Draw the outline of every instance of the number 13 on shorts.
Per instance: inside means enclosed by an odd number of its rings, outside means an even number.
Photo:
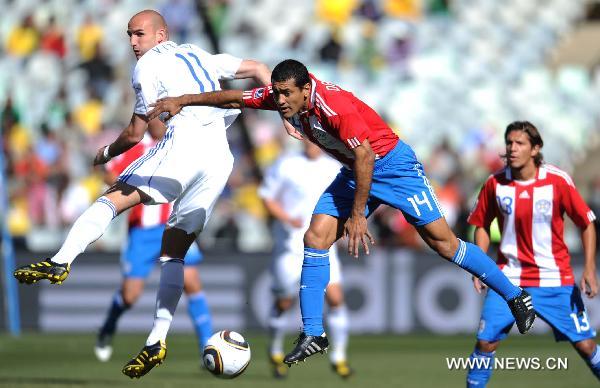
[[[590,329],[590,325],[588,319],[588,317],[586,311],[582,311],[580,314],[572,313],[570,315],[573,320],[577,333],[579,333],[587,331]]]

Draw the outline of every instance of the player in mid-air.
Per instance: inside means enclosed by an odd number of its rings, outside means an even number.
[[[488,250],[490,243],[490,225],[494,219],[498,219],[502,234],[498,255],[498,265],[514,284],[522,287],[530,293],[537,315],[552,327],[557,341],[568,340],[588,365],[596,377],[600,378],[600,349],[594,340],[595,330],[591,327],[581,296],[582,292],[592,299],[598,292],[595,257],[596,252],[595,215],[582,199],[569,175],[555,166],[544,163],[541,151],[543,140],[537,128],[528,121],[512,122],[507,126],[504,136],[506,148],[506,167],[488,178],[480,192],[477,203],[467,221],[475,227],[475,243],[484,251]],[[470,358],[486,360],[476,364],[482,366],[489,363],[490,367],[470,368],[467,377],[467,387],[485,387],[492,374],[495,351],[513,326],[515,320],[500,296],[493,290],[488,290],[483,306],[476,345]],[[583,274],[578,287],[576,286],[569,253],[563,237],[565,212],[580,229],[585,261]],[[478,279],[474,279],[474,288],[481,293],[484,287]]]
[[[333,243],[344,235],[348,241],[348,252],[358,258],[360,244],[369,254],[369,243],[374,243],[365,219],[380,205],[386,204],[400,210],[429,246],[442,257],[468,271],[499,293],[509,305],[521,333],[525,333],[533,323],[535,315],[529,294],[512,283],[480,248],[457,238],[445,221],[432,188],[412,149],[397,136],[375,111],[352,94],[331,83],[317,80],[301,62],[288,59],[278,64],[271,74],[271,85],[247,91],[229,90],[197,95],[186,95],[158,102],[150,117],[166,112],[170,118],[186,105],[203,105],[236,108],[244,107],[277,111],[294,126],[295,130],[287,132],[296,137],[303,135],[318,145],[345,166],[320,198],[314,210],[310,225],[304,236],[304,257],[299,295],[304,330],[298,337],[295,348],[285,356],[284,362],[291,365],[328,348],[328,340],[323,327],[322,318],[324,301],[323,294],[329,279],[329,265],[328,252]]]
[[[287,376],[288,368],[283,362],[283,347],[285,312],[290,310],[296,300],[300,279],[303,256],[303,236],[309,224],[313,209],[320,195],[339,171],[341,164],[324,154],[319,147],[307,140],[303,140],[304,151],[284,153],[266,172],[264,179],[259,188],[259,193],[268,211],[275,219],[273,226],[273,238],[274,242],[271,269],[273,284],[272,290],[275,300],[269,319],[270,339],[269,354],[274,376],[279,378]],[[353,372],[348,363],[346,352],[348,340],[348,316],[343,294],[341,266],[335,244],[329,249],[330,279],[326,289],[326,298],[329,309],[327,316],[328,331],[331,335],[332,345],[330,360],[333,371],[343,378],[349,378]],[[319,174],[297,173],[300,171],[319,171]]]
[[[172,208],[171,204],[167,203],[155,206],[137,205],[130,210],[128,217],[128,232],[127,241],[121,255],[121,264],[123,280],[119,289],[113,296],[107,315],[98,333],[94,352],[99,361],[106,362],[112,357],[112,342],[120,317],[136,303],[143,291],[145,280],[160,257],[161,237]],[[212,333],[211,317],[197,268],[203,257],[196,244],[192,244],[184,258],[184,290],[188,299],[188,313],[196,333],[201,357],[203,348]],[[140,157],[148,153],[165,134],[159,126],[150,128],[142,140],[128,151],[114,158],[106,164],[105,180],[110,186],[114,183],[123,170]]]
[[[137,97],[131,121],[114,142],[98,151],[94,161],[95,165],[103,164],[126,151],[142,140],[147,127],[157,127],[166,132],[159,143],[147,153],[129,165],[110,188],[76,220],[60,250],[52,258],[16,269],[13,275],[21,282],[32,283],[45,278],[57,284],[67,279],[73,260],[103,234],[112,219],[122,212],[141,203],[150,205],[175,202],[163,234],[160,254],[161,270],[153,327],[142,350],[121,371],[131,378],[143,376],[166,358],[166,336],[183,289],[183,259],[189,248],[203,229],[232,170],[233,162],[226,135],[226,129],[240,112],[236,110],[202,107],[189,107],[165,124],[159,119],[148,119],[149,104],[161,97],[219,90],[219,80],[250,77],[263,84],[269,83],[270,72],[267,66],[256,61],[244,60],[225,54],[212,55],[191,43],[179,45],[169,40],[168,29],[163,17],[157,11],[145,10],[136,14],[129,20],[127,32],[134,55],[138,61],[133,72],[132,85]]]

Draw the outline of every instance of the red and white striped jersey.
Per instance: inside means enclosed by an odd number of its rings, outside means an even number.
[[[395,147],[399,138],[375,111],[351,93],[342,89],[336,85],[318,80],[311,74],[311,92],[308,109],[288,119],[291,124],[310,140],[319,146],[333,157],[348,167],[352,167],[354,158],[352,149],[358,146],[367,138],[378,158],[384,156]],[[243,92],[244,107],[266,110],[277,110],[277,106],[273,96],[271,85]]]
[[[172,208],[170,203],[160,204],[161,205],[146,206],[141,204],[134,207],[130,210],[128,218],[129,228],[136,227],[151,227],[166,224]],[[129,166],[134,161],[148,152],[157,142],[147,132],[143,139],[128,151],[110,160],[106,166],[108,171],[117,176]]]
[[[535,179],[524,182],[512,180],[510,168],[506,168],[490,176],[481,190],[476,204],[468,219],[470,224],[480,227],[489,227],[492,221],[497,217],[502,235],[498,255],[498,264],[502,271],[515,285],[523,287],[551,287],[573,285],[574,281],[569,252],[563,237],[565,211],[578,227],[584,228],[595,220],[595,216],[579,194],[570,176],[555,166],[544,164],[538,168]]]

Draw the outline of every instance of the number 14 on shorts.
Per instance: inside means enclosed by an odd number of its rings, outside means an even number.
[[[417,216],[420,217],[421,215],[420,206],[425,205],[429,208],[429,211],[433,211],[433,208],[429,199],[425,191],[421,191],[421,197],[420,199],[419,194],[416,194],[411,197],[406,198],[411,204],[413,207]]]

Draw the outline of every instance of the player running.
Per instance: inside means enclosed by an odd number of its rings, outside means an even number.
[[[304,139],[304,152],[287,153],[280,157],[267,171],[258,192],[268,211],[276,220],[273,225],[273,238],[274,242],[271,272],[273,283],[272,291],[275,299],[269,319],[270,339],[269,354],[274,376],[278,378],[286,377],[289,368],[284,363],[283,347],[285,312],[290,310],[297,296],[301,273],[303,256],[303,236],[309,225],[313,209],[321,194],[339,172],[341,164],[324,154],[319,147]],[[327,324],[332,339],[333,351],[329,353],[332,370],[344,379],[354,374],[347,361],[346,351],[348,340],[348,316],[343,295],[341,266],[335,244],[329,249],[330,272],[330,280],[325,294],[329,310],[327,314]],[[319,174],[296,173],[302,171],[319,171]]]
[[[310,225],[304,236],[304,257],[299,295],[304,330],[297,339],[295,348],[285,357],[284,362],[291,365],[326,349],[329,343],[322,324],[324,290],[329,280],[329,249],[342,235],[348,239],[348,252],[358,258],[360,244],[369,254],[369,244],[374,242],[365,220],[380,204],[386,204],[402,211],[407,220],[414,226],[427,244],[439,255],[475,275],[500,294],[510,307],[521,333],[528,331],[536,317],[529,294],[512,283],[480,248],[457,238],[445,221],[433,190],[412,149],[397,136],[374,110],[352,94],[331,83],[318,80],[298,61],[286,60],[276,65],[271,77],[272,85],[247,91],[230,90],[200,95],[186,95],[158,102],[150,117],[167,111],[169,117],[178,112],[182,106],[195,105],[276,110],[295,127],[295,131],[287,131],[294,137],[305,136],[339,161],[345,166],[320,198],[314,210]]]
[[[593,339],[596,332],[590,325],[580,292],[592,299],[598,292],[595,258],[596,251],[595,216],[581,197],[568,174],[554,166],[544,163],[541,151],[543,140],[537,128],[531,123],[525,121],[508,124],[504,135],[506,147],[506,167],[488,178],[480,192],[477,203],[467,221],[475,227],[475,242],[483,251],[487,251],[490,243],[490,225],[497,217],[502,233],[498,255],[498,267],[515,284],[530,292],[537,315],[551,326],[557,341],[568,340],[588,365],[596,377],[600,378],[600,349]],[[515,320],[495,290],[488,290],[484,303],[475,348],[470,358],[485,359],[492,365],[495,353],[501,340],[506,338]],[[578,287],[574,286],[574,277],[570,262],[570,256],[563,236],[565,212],[580,229],[585,261],[583,274]],[[485,387],[492,374],[492,368],[475,368],[468,371],[467,387]],[[480,293],[485,287],[478,279],[474,279],[474,288]]]
[[[112,357],[112,341],[115,334],[120,317],[136,303],[143,291],[145,280],[160,257],[161,237],[172,208],[171,204],[166,203],[156,206],[149,206],[137,205],[130,210],[128,217],[128,231],[127,242],[121,254],[121,263],[123,279],[120,289],[113,296],[106,318],[98,333],[94,352],[99,361],[106,362]],[[202,261],[203,256],[196,244],[192,244],[184,258],[184,290],[188,298],[188,312],[197,336],[199,350],[201,358],[204,345],[212,333],[211,316],[196,266]],[[108,162],[106,166],[105,179],[109,184],[113,184],[124,169],[140,157],[150,152],[164,134],[163,132],[155,133],[151,127],[142,140],[131,149]]]
[[[137,99],[130,123],[113,143],[100,149],[95,157],[94,165],[103,164],[128,150],[141,141],[148,126],[166,131],[161,141],[146,154],[128,166],[110,188],[76,220],[59,252],[52,258],[16,269],[14,275],[20,282],[31,283],[46,279],[59,284],[67,278],[71,263],[91,243],[100,238],[113,218],[122,212],[141,203],[149,205],[175,202],[163,234],[160,254],[161,272],[153,327],[142,350],[121,371],[131,378],[143,376],[155,366],[162,363],[166,356],[166,336],[183,289],[183,259],[189,248],[204,227],[211,214],[214,204],[225,185],[233,166],[233,159],[226,136],[226,129],[233,121],[240,111],[206,107],[188,107],[166,124],[157,119],[148,119],[149,104],[161,97],[219,90],[219,80],[252,77],[264,84],[268,83],[270,72],[266,65],[253,61],[240,59],[226,54],[213,55],[192,44],[179,45],[169,40],[168,28],[162,16],[157,11],[145,10],[134,15],[129,21],[127,31],[133,52],[138,61],[133,72],[132,85]]]

